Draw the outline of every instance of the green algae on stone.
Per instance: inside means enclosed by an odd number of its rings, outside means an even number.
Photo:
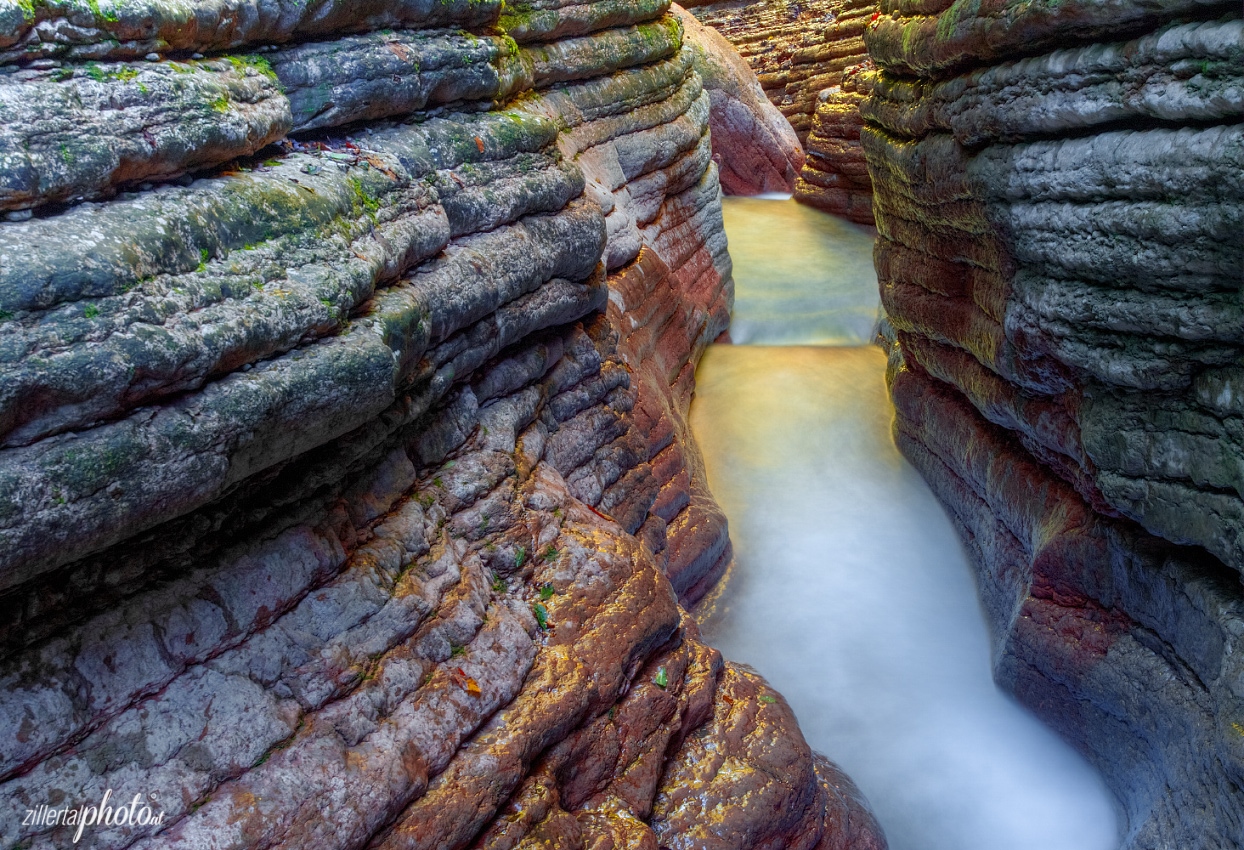
[[[0,129],[0,209],[24,209],[54,202],[106,196],[119,183],[172,176],[250,154],[285,135],[292,125],[288,105],[270,78],[241,71],[225,61],[207,61],[182,64],[152,63],[140,67],[111,63],[92,63],[68,73],[28,74],[0,83],[0,113],[5,119]]]
[[[0,64],[43,58],[80,60],[137,58],[152,52],[210,53],[252,45],[276,43],[399,27],[480,27],[495,21],[501,0],[330,0],[312,4],[302,0],[269,0],[255,14],[239,17],[226,5],[213,5],[187,0],[0,0]]]

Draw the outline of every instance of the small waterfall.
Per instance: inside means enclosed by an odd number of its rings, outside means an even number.
[[[990,677],[989,639],[966,557],[951,522],[919,476],[899,455],[890,437],[891,408],[884,386],[885,356],[868,342],[879,306],[868,231],[785,200],[726,199],[726,221],[738,290],[732,336],[740,345],[713,345],[700,364],[691,418],[714,494],[729,518],[737,559],[726,579],[698,612],[706,638],[727,657],[754,666],[785,694],[811,745],[843,766],[870,799],[894,850],[1108,850],[1118,844],[1113,798],[1089,764],[1036,719],[996,688]]]

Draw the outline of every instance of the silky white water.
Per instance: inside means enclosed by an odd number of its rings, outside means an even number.
[[[877,305],[875,278],[860,280],[859,264],[871,262],[871,237],[862,230],[786,201],[728,199],[726,218],[738,289],[734,327],[746,326],[748,341],[783,345],[713,345],[700,365],[690,423],[703,452],[710,485],[729,520],[737,559],[715,595],[699,612],[706,638],[729,659],[750,664],[788,699],[810,744],[843,766],[872,803],[893,850],[1108,850],[1117,845],[1117,819],[1110,794],[1085,760],[992,684],[986,627],[964,551],[944,511],[917,473],[899,455],[890,436],[892,410],[884,388],[885,357],[875,346],[801,347],[798,343],[866,340]],[[796,232],[807,220],[829,263],[792,269],[775,234]],[[787,306],[799,311],[788,328],[774,324]],[[770,275],[782,282],[780,292],[763,294]]]
[[[803,345],[853,345],[867,342],[877,318],[879,298],[872,258],[873,237],[869,230],[788,200],[756,198],[728,198],[723,208],[736,283],[735,304],[730,333],[736,344]]]

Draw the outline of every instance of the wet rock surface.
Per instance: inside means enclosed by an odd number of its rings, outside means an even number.
[[[720,577],[731,557],[725,519],[713,501],[684,421],[699,353],[728,326],[732,287],[709,135],[711,101],[664,3],[538,3],[501,10],[491,3],[0,3],[0,103],[6,115],[0,150],[0,328],[0,799],[18,815],[0,820],[0,845],[32,849],[66,845],[74,826],[23,822],[19,810],[146,798],[163,821],[85,828],[77,847],[650,847],[708,840],[722,847],[874,847],[883,842],[848,780],[811,753],[779,696],[703,644],[685,610]],[[721,765],[702,762],[696,746],[729,754]]]
[[[1239,10],[1211,4],[1064,4],[1054,6],[886,3],[864,38],[881,71],[863,107],[862,141],[876,193],[877,270],[891,327],[891,377],[898,443],[949,507],[979,568],[982,595],[995,629],[997,678],[1092,757],[1123,802],[1128,821],[1124,847],[1239,847],[1242,840],[1244,753],[1234,719],[1241,714],[1239,654],[1244,493],[1236,378],[1244,361],[1241,310],[1244,208],[1240,201],[1242,34]]]

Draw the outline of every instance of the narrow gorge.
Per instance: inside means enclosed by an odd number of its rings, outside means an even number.
[[[944,508],[974,571],[996,682],[1089,759],[1117,803],[1120,849],[1244,848],[1244,482],[1244,31],[1239,5],[1202,0],[732,0],[686,8],[650,0],[0,0],[0,846],[7,848],[479,848],[886,850],[886,826],[821,736],[824,724],[764,678],[794,646],[763,644],[766,622],[744,597],[731,645],[711,611],[763,562],[729,533],[756,518],[713,490],[725,467],[745,461],[746,437],[697,447],[695,387],[753,344],[846,345],[842,370],[875,370],[869,426],[893,427],[893,443]],[[794,394],[774,358],[771,376],[724,407],[780,421]],[[735,292],[731,247],[743,262],[804,261],[788,282]],[[762,231],[758,204],[798,203],[851,221]],[[850,279],[850,289],[782,302],[820,268]],[[795,614],[817,610],[807,588],[772,579]],[[782,492],[814,455],[766,467]],[[793,194],[795,201],[728,200],[722,195]],[[846,409],[825,378],[826,411]],[[850,442],[807,451],[850,457]]]

